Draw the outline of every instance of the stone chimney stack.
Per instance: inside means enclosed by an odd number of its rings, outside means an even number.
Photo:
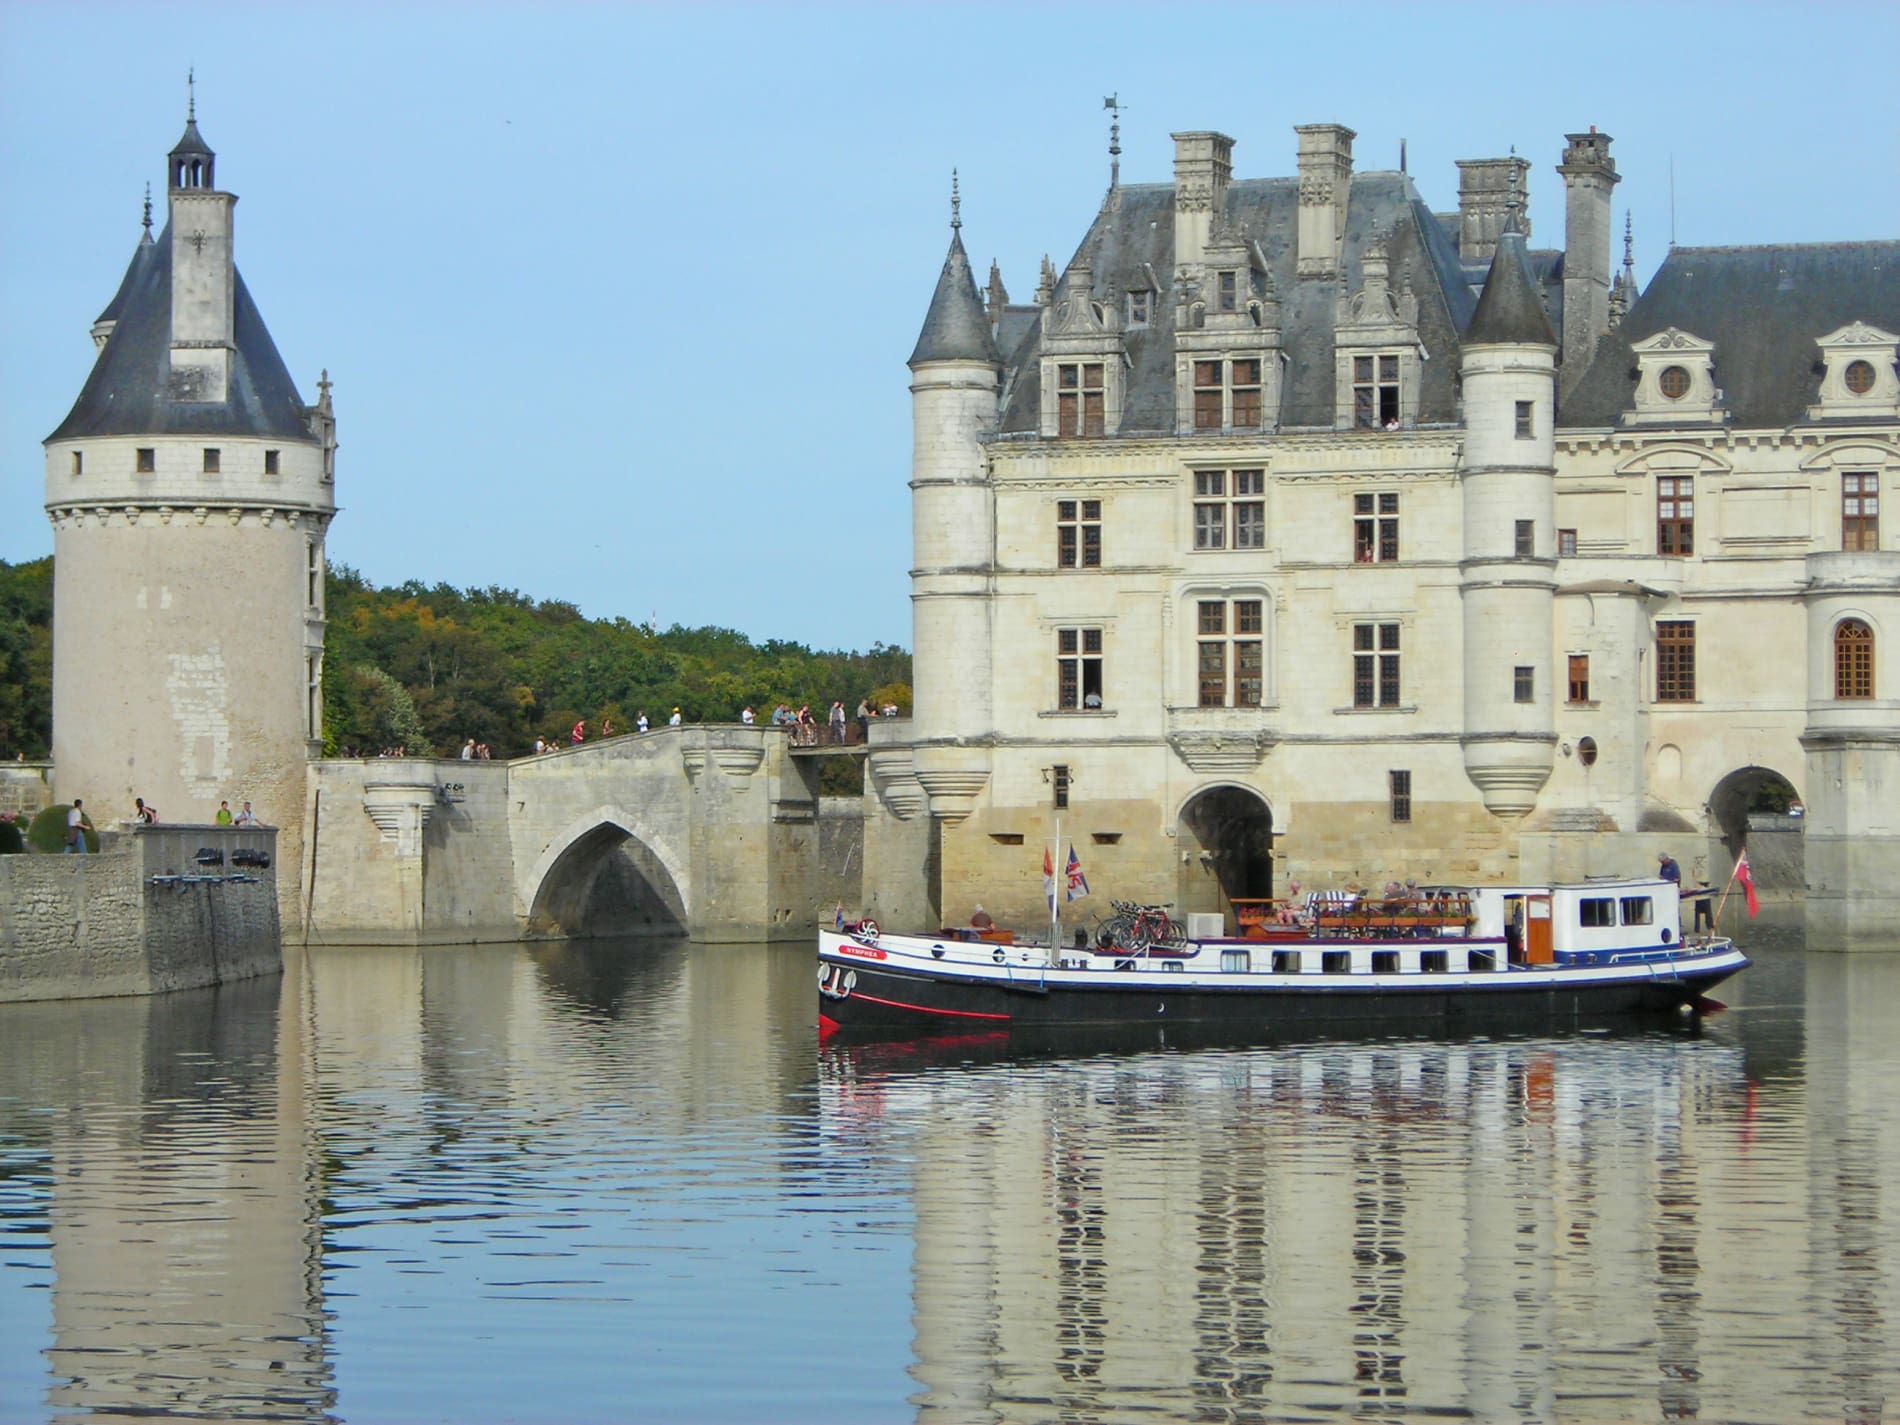
[[[1593,126],[1587,133],[1568,135],[1563,163],[1556,168],[1566,184],[1566,214],[1561,392],[1567,392],[1584,373],[1600,337],[1608,330],[1611,263],[1611,217],[1612,191],[1619,178],[1609,152],[1612,137],[1597,132]]]
[[[1338,272],[1352,168],[1353,130],[1337,124],[1296,125],[1299,190],[1297,276],[1333,278]]]
[[[1231,177],[1231,157],[1234,139],[1213,131],[1175,133],[1175,261],[1178,266],[1202,264],[1214,216],[1224,210],[1226,190]]]
[[[1514,157],[1457,161],[1460,173],[1459,196],[1459,249],[1461,260],[1490,262],[1505,224],[1506,208],[1514,190],[1517,196],[1519,228],[1527,240],[1530,235],[1525,182],[1530,166],[1528,160]]]
[[[228,400],[231,356],[234,347],[235,273],[233,254],[233,209],[237,198],[215,188],[215,156],[196,129],[195,106],[183,136],[168,157],[172,304],[169,400],[220,404]]]

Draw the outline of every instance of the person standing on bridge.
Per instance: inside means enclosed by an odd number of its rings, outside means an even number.
[[[755,715],[753,709],[748,705],[742,709],[741,716],[741,723],[747,726],[751,726],[755,724]]]
[[[570,735],[570,742],[572,746],[579,746],[585,741],[585,720],[581,719],[575,723]]]
[[[846,714],[841,700],[834,700],[828,715],[828,721],[834,745],[844,745],[845,741]]]
[[[680,725],[682,720],[680,707],[675,706],[672,710],[668,720],[669,727],[676,727]]]
[[[640,734],[645,734],[649,729],[650,724],[646,714],[641,709],[636,718],[636,732]]]

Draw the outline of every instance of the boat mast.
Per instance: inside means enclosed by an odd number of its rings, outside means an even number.
[[[1051,929],[1047,962],[1050,967],[1055,967],[1058,963],[1060,941],[1060,911],[1061,897],[1058,893],[1058,881],[1066,883],[1066,870],[1062,862],[1060,820],[1058,815],[1055,819],[1055,844],[1050,856],[1052,873],[1048,881]]]

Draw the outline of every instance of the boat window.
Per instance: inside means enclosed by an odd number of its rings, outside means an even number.
[[[1648,925],[1653,923],[1652,898],[1645,896],[1639,897],[1626,897],[1621,900],[1622,920],[1623,925]]]
[[[1221,954],[1221,969],[1225,972],[1245,972],[1251,970],[1251,955],[1249,951],[1243,950],[1223,950]]]
[[[1272,970],[1277,973],[1299,973],[1301,968],[1301,954],[1297,951],[1275,950],[1272,956]]]
[[[1397,973],[1400,968],[1398,951],[1372,951],[1371,968],[1374,973]]]
[[[1349,951],[1323,951],[1322,956],[1322,972],[1332,974],[1349,973],[1351,956]]]
[[[1617,923],[1615,899],[1607,897],[1590,897],[1579,900],[1579,925],[1588,928],[1614,927]]]
[[[1426,950],[1420,954],[1420,970],[1426,973],[1442,973],[1447,971],[1448,965],[1447,952],[1442,950]]]

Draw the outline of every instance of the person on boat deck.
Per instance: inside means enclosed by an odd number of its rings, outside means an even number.
[[[1662,879],[1680,885],[1681,875],[1678,863],[1666,852],[1661,852],[1659,856],[1659,875]]]
[[[994,928],[994,921],[981,904],[976,904],[970,922],[971,927],[980,930],[989,930]]]
[[[1287,897],[1276,906],[1276,922],[1284,927],[1298,924],[1300,883],[1296,880],[1289,881]]]

